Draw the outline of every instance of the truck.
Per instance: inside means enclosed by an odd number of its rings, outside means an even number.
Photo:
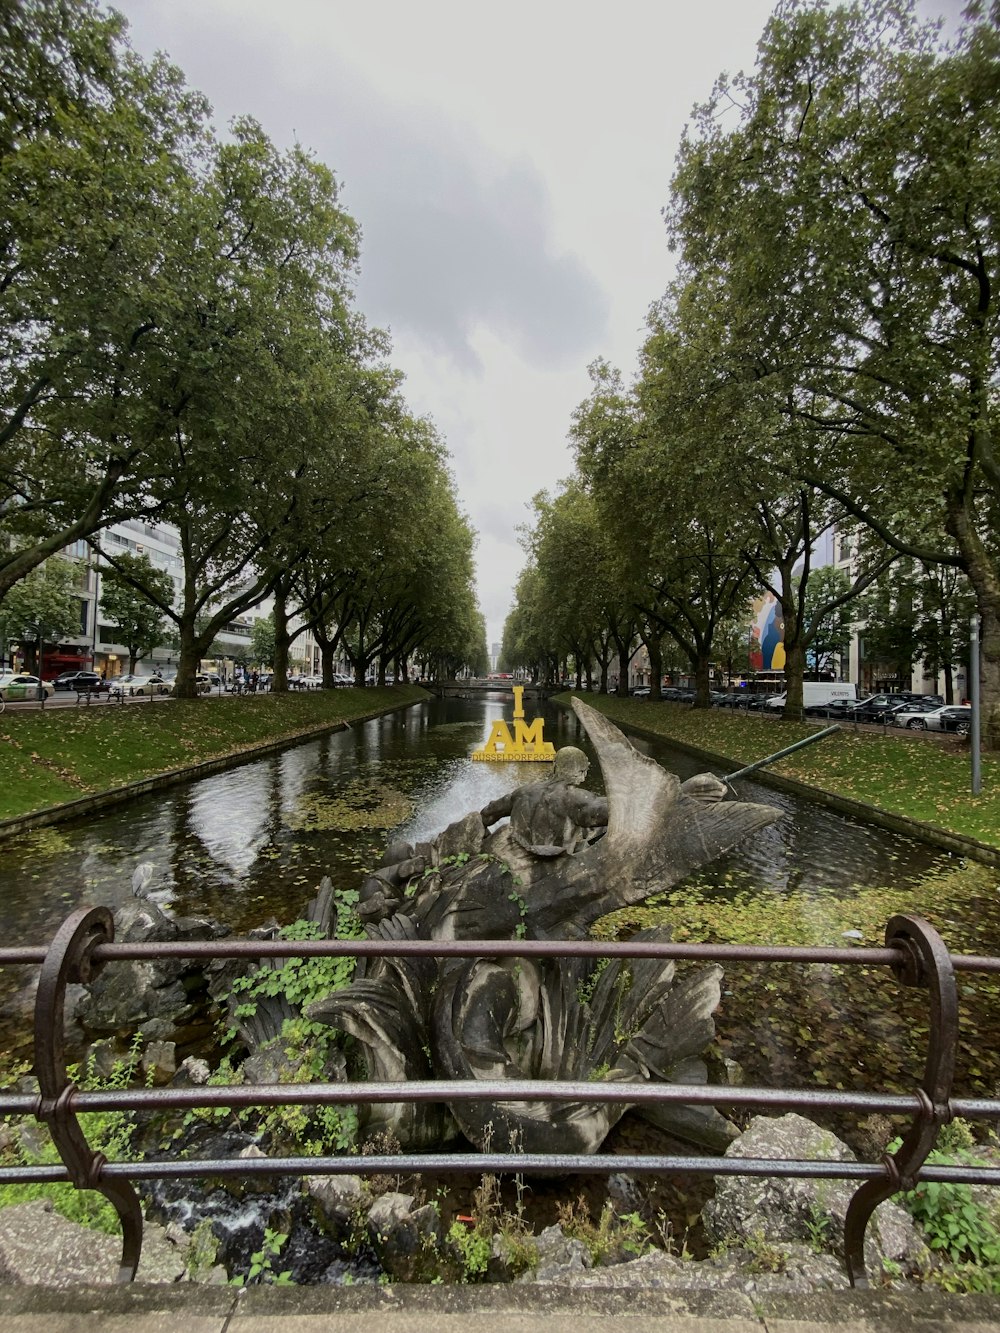
[[[856,685],[851,682],[807,682],[803,682],[803,706],[805,710],[825,707],[839,700],[855,702],[857,698]],[[780,710],[785,706],[786,692],[768,698],[765,708]]]

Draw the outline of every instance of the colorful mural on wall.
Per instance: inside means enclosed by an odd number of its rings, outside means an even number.
[[[785,668],[785,651],[783,641],[784,626],[780,604],[773,593],[768,592],[753,601],[750,649],[750,666],[753,671],[779,671]]]

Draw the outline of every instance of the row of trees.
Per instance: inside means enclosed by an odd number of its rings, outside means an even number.
[[[456,501],[445,450],[430,423],[408,412],[384,334],[367,326],[352,300],[359,239],[356,223],[340,206],[334,174],[299,146],[281,152],[249,117],[237,120],[223,140],[212,129],[206,103],[161,56],[146,64],[126,45],[124,21],[88,0],[21,0],[0,14],[0,449],[0,604],[41,563],[82,538],[165,618],[179,645],[178,693],[194,696],[194,673],[222,627],[271,594],[276,611],[275,681],[284,683],[291,612],[317,635],[329,673],[338,646],[350,655],[360,682],[373,661],[423,659],[478,663],[485,659],[485,632],[472,589],[473,534]],[[101,531],[124,517],[171,524],[180,534],[180,587],[167,589],[145,567],[102,543]]]
[[[608,572],[587,594],[613,604],[649,648],[656,678],[656,640],[665,633],[684,650],[697,674],[702,699],[718,635],[758,588],[773,591],[783,615],[789,716],[801,715],[802,678],[814,644],[838,606],[863,619],[854,600],[868,591],[867,609],[915,603],[907,582],[919,568],[929,579],[919,615],[932,662],[952,665],[968,629],[959,625],[966,587],[981,618],[984,701],[991,744],[1000,745],[1000,480],[993,431],[997,385],[997,296],[1000,260],[1000,5],[971,4],[962,32],[948,44],[937,27],[919,23],[908,0],[782,0],[764,31],[754,74],[721,80],[684,135],[665,217],[679,263],[677,280],[653,308],[634,384],[602,362],[591,367],[593,391],[573,417],[576,475],[554,502],[544,501],[528,540],[532,558],[509,630],[513,657],[529,650],[524,618],[544,587],[559,589],[552,521],[589,506]],[[846,585],[816,584],[816,542],[832,530],[852,538],[857,550]],[[606,633],[617,643],[615,622],[605,614]]]

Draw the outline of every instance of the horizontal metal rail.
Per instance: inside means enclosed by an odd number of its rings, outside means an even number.
[[[402,1173],[604,1173],[733,1175],[859,1180],[845,1224],[845,1257],[852,1285],[867,1285],[862,1247],[867,1223],[877,1203],[922,1181],[1000,1185],[1000,1168],[924,1165],[941,1125],[954,1118],[1000,1119],[1000,1099],[952,1097],[955,1052],[959,1037],[956,972],[1000,972],[1000,957],[950,955],[936,931],[918,917],[896,916],[888,923],[884,948],[811,948],[651,942],[448,940],[265,941],[241,939],[175,943],[114,943],[112,914],[105,908],[79,909],[68,918],[49,946],[0,947],[0,965],[41,965],[35,1009],[35,1063],[39,1093],[0,1090],[0,1114],[35,1118],[48,1127],[63,1164],[0,1168],[0,1182],[67,1182],[101,1191],[114,1205],[122,1222],[123,1250],[119,1280],[134,1278],[141,1248],[142,1214],[132,1182],[156,1179]],[[928,1050],[922,1079],[911,1093],[623,1082],[481,1079],[176,1087],[83,1091],[69,1079],[63,1043],[65,990],[69,983],[87,983],[107,964],[125,960],[197,959],[426,956],[445,958],[647,958],[768,964],[888,966],[901,985],[928,990]],[[669,1104],[893,1115],[911,1120],[900,1147],[877,1163],[650,1155],[449,1153],[108,1162],[88,1144],[77,1117],[85,1112],[190,1110],[195,1108],[481,1102],[552,1102],[640,1106]]]
[[[276,1176],[393,1174],[401,1175],[562,1173],[573,1174],[691,1174],[777,1178],[884,1180],[884,1167],[879,1163],[812,1160],[732,1158],[677,1155],[581,1154],[430,1154],[350,1155],[331,1157],[266,1157],[234,1160],[230,1158],[106,1163],[102,1172],[108,1179],[135,1180],[271,1177]],[[919,1181],[1000,1185],[1000,1169],[936,1165],[921,1168]],[[71,1178],[66,1166],[42,1165],[2,1170],[0,1182],[68,1183]]]
[[[425,956],[462,958],[497,957],[577,957],[641,959],[656,958],[677,960],[762,963],[785,962],[801,964],[898,965],[903,956],[898,948],[849,946],[839,947],[762,946],[639,941],[633,942],[498,940],[352,940],[308,941],[224,939],[212,941],[106,943],[93,948],[92,963],[100,965],[116,961],[315,957],[402,957]],[[46,946],[0,946],[0,965],[41,965],[49,955]],[[1000,956],[952,955],[951,961],[954,971],[1000,972]]]

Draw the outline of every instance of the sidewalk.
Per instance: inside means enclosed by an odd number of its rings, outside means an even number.
[[[518,1287],[254,1288],[247,1291],[185,1284],[155,1287],[0,1288],[0,1325],[6,1333],[147,1333],[333,1333],[534,1333],[717,1333],[855,1333],[995,1333],[1000,1326],[1000,1298],[906,1291],[836,1292],[754,1299],[737,1293],[630,1291],[553,1287]]]

